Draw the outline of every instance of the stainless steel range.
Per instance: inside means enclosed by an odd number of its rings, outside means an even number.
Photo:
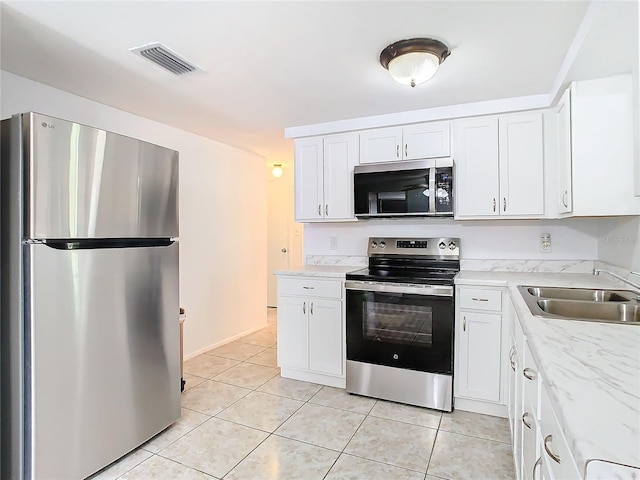
[[[369,267],[346,275],[346,312],[347,358],[346,386],[347,392],[452,412],[453,383],[454,277],[459,271],[459,238],[370,238],[368,250]]]

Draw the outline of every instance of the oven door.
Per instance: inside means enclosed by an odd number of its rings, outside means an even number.
[[[346,281],[346,314],[347,356],[348,360],[427,372],[453,375],[453,334],[454,314],[453,287],[445,286],[403,285],[403,284]]]

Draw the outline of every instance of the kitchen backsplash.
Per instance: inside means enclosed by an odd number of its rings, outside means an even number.
[[[322,265],[345,266],[367,266],[368,262],[367,256],[356,256],[334,255],[306,255],[306,265]]]
[[[594,266],[594,261],[590,260],[506,260],[470,259],[461,259],[461,270],[484,271],[523,272],[552,272],[575,273],[592,273]]]

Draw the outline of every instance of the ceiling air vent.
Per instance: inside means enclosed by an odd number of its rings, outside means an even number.
[[[201,68],[179,56],[168,48],[160,43],[144,44],[139,47],[131,48],[130,51],[139,55],[149,60],[172,73],[179,76],[196,72],[203,72]]]

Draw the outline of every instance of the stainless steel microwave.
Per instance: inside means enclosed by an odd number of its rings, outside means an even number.
[[[362,218],[434,216],[445,217],[454,215],[454,182],[453,161],[450,157],[426,160],[362,165],[354,166],[354,210],[356,217]]]

